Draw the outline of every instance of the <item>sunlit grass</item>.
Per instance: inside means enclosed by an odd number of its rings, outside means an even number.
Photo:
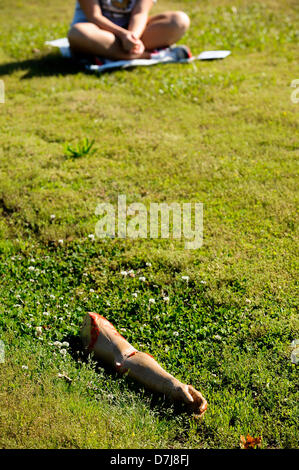
[[[292,80],[297,78],[297,7],[295,2],[261,2],[214,0],[207,4],[195,1],[159,2],[155,11],[172,8],[184,9],[191,15],[192,27],[182,42],[190,45],[194,54],[209,49],[231,49],[233,54],[223,61],[182,65],[167,65],[99,75],[85,74],[77,65],[64,60],[44,46],[44,41],[65,36],[72,13],[72,2],[4,2],[1,10],[0,77],[5,82],[6,102],[0,105],[0,338],[5,344],[6,362],[0,365],[0,447],[110,447],[239,448],[240,435],[262,436],[262,447],[297,447],[295,369],[290,359],[290,343],[298,336],[297,307],[297,197],[298,106],[290,101]],[[147,392],[128,379],[101,368],[77,353],[79,328],[86,310],[104,314],[136,348],[150,352],[172,373],[201,390],[210,404],[203,422],[195,422],[186,412]],[[202,202],[204,206],[204,241],[200,250],[184,250],[184,242],[173,240],[94,240],[97,204],[104,201],[116,205],[118,194],[126,194],[128,202]],[[64,373],[71,379],[70,383],[57,376]],[[134,278],[121,274],[133,270]],[[57,341],[70,344],[59,349]]]

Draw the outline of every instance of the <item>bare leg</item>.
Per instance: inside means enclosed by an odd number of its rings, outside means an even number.
[[[142,55],[131,54],[124,51],[118,38],[112,33],[98,28],[94,23],[85,23],[78,23],[72,26],[68,34],[69,43],[71,48],[74,53],[83,53],[83,54],[99,56],[117,60],[139,58],[150,58],[150,53],[146,52]]]
[[[85,318],[81,332],[81,336],[83,344],[89,351],[93,351],[97,357],[109,363],[122,373],[128,372],[129,376],[137,380],[150,389],[164,394],[174,400],[182,401],[188,404],[196,417],[202,416],[205,412],[207,408],[207,402],[201,394],[190,385],[184,384],[168,373],[149,354],[138,351],[133,347],[122,337],[108,320],[96,313],[88,313]]]
[[[110,32],[102,30],[92,23],[78,23],[71,27],[68,37],[72,51],[89,55],[93,55],[105,57],[116,60],[121,59],[127,60],[137,58],[150,58],[150,51],[157,48],[169,46],[179,40],[189,27],[190,21],[187,15],[184,12],[177,11],[173,12],[167,12],[149,18],[148,23],[141,39],[145,46],[145,52],[141,55],[128,53],[124,51],[118,38]]]
[[[170,11],[151,17],[148,22],[147,26],[141,38],[146,50],[151,50],[162,47],[170,46],[179,40],[185,33],[189,27],[190,23],[189,17],[183,11]]]

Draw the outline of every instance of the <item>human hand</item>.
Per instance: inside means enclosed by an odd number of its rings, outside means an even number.
[[[144,52],[145,48],[145,47],[141,40],[138,39],[138,43],[134,46],[132,50],[130,51],[131,53],[140,55]]]
[[[191,403],[191,408],[194,414],[195,419],[196,418],[200,418],[203,416],[207,409],[208,404],[202,394],[193,387],[190,385],[188,385],[188,391],[190,395],[191,395],[193,399],[193,403]]]
[[[188,385],[178,382],[175,387],[171,395],[172,395],[173,399],[177,400],[181,400],[185,402],[193,413],[194,417],[198,419],[202,417],[206,411],[208,406],[207,402],[201,393],[192,386]]]
[[[144,46],[141,40],[136,37],[134,33],[130,31],[126,31],[121,37],[120,40],[121,38],[122,45],[125,51],[128,52],[135,54],[142,54],[144,50]]]

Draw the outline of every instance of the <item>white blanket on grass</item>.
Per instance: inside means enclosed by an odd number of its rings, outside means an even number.
[[[126,68],[140,66],[148,66],[157,64],[162,63],[169,63],[173,62],[180,63],[190,63],[196,60],[210,60],[223,59],[232,53],[231,51],[225,50],[221,50],[217,51],[206,51],[196,56],[189,58],[176,60],[172,58],[168,57],[163,58],[139,59],[125,60],[111,61],[107,61],[102,65],[90,64],[86,64],[85,68],[90,71],[99,72],[99,73],[109,69],[118,68]],[[61,38],[56,40],[51,41],[47,41],[45,44],[59,49],[63,57],[71,58],[72,57],[70,49],[69,42],[67,38]]]

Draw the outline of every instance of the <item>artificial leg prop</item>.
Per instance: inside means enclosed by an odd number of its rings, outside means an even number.
[[[121,373],[126,373],[153,391],[162,393],[174,400],[183,401],[189,406],[195,417],[202,416],[207,408],[207,403],[203,396],[195,389],[190,385],[184,384],[168,373],[159,365],[151,355],[138,351],[123,338],[109,321],[102,316],[96,313],[89,312],[85,317],[83,326],[81,330],[81,337],[84,347],[90,351],[93,351],[96,357],[107,362],[114,367]]]

